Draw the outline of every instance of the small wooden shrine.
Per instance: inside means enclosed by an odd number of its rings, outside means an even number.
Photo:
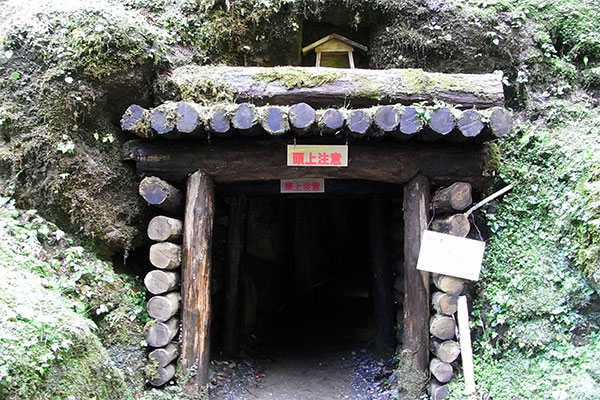
[[[316,67],[355,68],[354,56],[353,53],[356,48],[364,52],[368,51],[367,47],[338,34],[332,33],[307,46],[302,49],[302,54],[306,55],[314,51],[316,54]]]
[[[250,194],[279,195],[281,179],[315,178],[325,179],[325,197],[331,189],[338,195],[360,194],[370,199],[373,283],[373,298],[377,345],[396,343],[395,325],[403,325],[401,345],[412,369],[433,372],[432,390],[440,400],[447,391],[443,383],[452,378],[452,363],[458,355],[454,338],[456,297],[464,285],[460,279],[431,274],[415,269],[422,235],[434,216],[430,229],[466,237],[471,225],[461,212],[471,203],[471,188],[480,189],[486,184],[485,170],[489,155],[485,142],[506,136],[512,131],[512,117],[503,107],[504,98],[501,77],[493,74],[437,74],[414,70],[363,70],[359,69],[188,67],[169,76],[176,88],[181,71],[187,79],[209,80],[217,87],[226,87],[236,102],[205,105],[182,100],[180,92],[172,91],[170,100],[149,109],[131,104],[121,120],[122,129],[140,138],[126,142],[122,159],[133,162],[142,180],[139,189],[142,198],[162,211],[148,227],[148,235],[155,243],[150,250],[150,260],[155,268],[145,278],[146,287],[153,296],[148,303],[148,312],[156,320],[147,331],[147,342],[153,349],[149,356],[158,362],[160,377],[151,383],[159,386],[172,379],[178,361],[185,371],[195,371],[193,390],[207,384],[213,307],[211,275],[211,244],[216,192],[231,195],[229,215],[224,313],[226,317],[220,333],[227,353],[235,353],[240,341],[240,266],[245,197]],[[291,165],[286,162],[290,145],[347,146],[347,166]],[[383,227],[381,194],[393,192],[401,198],[402,238],[390,237],[391,247],[404,258],[393,274],[380,239],[389,235]],[[361,46],[333,35],[313,44],[306,51],[328,48],[345,49]],[[285,75],[294,73],[313,77],[328,76],[318,84],[292,87],[284,83]],[[391,290],[400,286],[402,299],[394,304]],[[430,184],[447,187],[431,194]],[[436,312],[430,322],[432,301]],[[394,284],[394,273],[400,281]]]

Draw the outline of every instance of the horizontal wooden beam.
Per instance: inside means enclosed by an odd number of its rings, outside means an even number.
[[[284,141],[234,141],[220,141],[210,144],[193,141],[157,141],[135,140],[125,143],[123,150],[123,159],[135,161],[137,172],[143,176],[156,176],[168,181],[179,182],[184,181],[194,171],[201,169],[218,183],[306,178],[345,179],[354,179],[376,181],[400,184],[404,183],[420,172],[438,184],[447,185],[457,181],[469,182],[474,188],[481,188],[488,180],[482,175],[488,156],[487,146],[481,144],[445,145],[430,144],[390,143],[387,147],[367,144],[352,144],[349,148],[349,167],[286,167],[287,143]]]
[[[188,100],[185,96],[196,96],[192,89],[197,86],[200,96],[209,99],[215,88],[221,88],[220,93],[215,93],[215,97],[228,94],[239,102],[251,102],[257,105],[290,105],[295,103],[304,102],[314,107],[326,107],[351,103],[353,107],[367,107],[377,104],[401,103],[406,105],[418,102],[433,102],[434,99],[466,108],[476,107],[483,108],[503,105],[504,98],[501,74],[450,74],[426,72],[419,69],[400,69],[380,70],[301,67],[243,67],[185,66],[174,70],[160,78],[166,82],[159,86],[168,89],[158,93],[160,100]],[[202,82],[210,86],[211,91],[203,90]]]
[[[440,140],[451,142],[479,142],[493,140],[506,136],[512,129],[512,115],[501,106],[480,110],[471,109],[463,111],[455,107],[425,107],[421,105],[405,106],[399,104],[379,106],[361,109],[332,108],[316,110],[306,103],[297,103],[290,107],[280,106],[257,107],[249,103],[206,106],[185,102],[166,102],[151,110],[146,110],[137,105],[131,105],[124,114],[121,121],[121,128],[143,138],[192,139],[206,140],[208,136],[215,137],[228,137],[232,136],[282,138],[295,136],[302,137],[336,137],[342,141],[348,137],[358,140],[380,140],[387,137],[401,141],[410,139],[430,142]]]

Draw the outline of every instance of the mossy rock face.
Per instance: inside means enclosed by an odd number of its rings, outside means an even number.
[[[107,255],[134,247],[142,237],[139,232],[146,210],[135,191],[136,181],[131,169],[120,161],[120,144],[124,139],[118,127],[118,120],[127,106],[134,102],[147,106],[151,88],[149,82],[155,69],[162,68],[164,57],[161,52],[160,37],[155,29],[121,6],[108,2],[88,4],[82,1],[64,5],[49,1],[36,2],[36,7],[20,7],[16,1],[8,1],[0,9],[0,16],[5,21],[0,27],[4,49],[10,56],[0,63],[0,76],[11,76],[0,83],[1,105],[4,137],[8,139],[2,161],[12,173],[3,187],[14,187],[14,196],[24,208],[36,208],[65,228],[94,240]]]

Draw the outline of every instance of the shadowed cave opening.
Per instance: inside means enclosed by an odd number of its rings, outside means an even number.
[[[369,198],[332,196],[315,198],[302,195],[288,197],[276,196],[249,197],[241,285],[241,349],[239,355],[253,370],[252,378],[244,384],[243,392],[250,398],[268,398],[329,399],[346,398],[367,399],[366,389],[356,384],[357,379],[376,381],[382,377],[373,375],[391,373],[393,348],[376,349],[377,334],[375,313],[371,239],[372,230]],[[229,360],[220,353],[222,338],[218,331],[215,335],[213,354],[218,360]],[[219,399],[228,398],[224,390],[216,390],[212,397]],[[365,365],[374,365],[382,371],[375,373]],[[393,277],[386,288],[392,297]],[[388,268],[392,269],[392,255],[388,250]],[[381,235],[389,242],[387,225],[385,234]],[[391,199],[387,197],[385,203],[391,206]],[[395,325],[395,314],[390,322]]]

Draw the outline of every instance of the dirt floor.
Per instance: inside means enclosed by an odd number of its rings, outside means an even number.
[[[371,342],[372,332],[371,324],[367,319],[367,299],[354,299],[357,304],[349,306],[347,300],[342,308],[338,308],[339,304],[315,304],[286,315],[294,315],[289,319],[277,318],[255,335],[247,353],[237,360],[214,360],[211,399],[222,400],[254,400],[261,399],[284,400],[326,400],[349,399],[358,400],[393,399],[394,392],[389,388],[394,378],[392,361],[389,355],[378,357]]]

